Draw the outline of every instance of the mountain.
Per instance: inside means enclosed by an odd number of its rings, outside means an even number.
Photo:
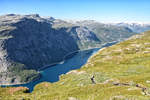
[[[146,24],[132,23],[118,23],[114,25],[126,27],[130,28],[133,32],[140,33],[145,31],[150,30],[150,24]]]
[[[54,63],[64,60],[63,57],[69,53],[79,50],[80,43],[78,44],[76,43],[80,42],[84,42],[81,45],[85,45],[83,44],[86,43],[87,46],[89,41],[92,42],[99,42],[100,44],[100,40],[95,36],[96,35],[83,27],[74,27],[69,30],[70,29],[63,28],[57,29],[57,30],[51,27],[52,22],[50,19],[46,19],[42,18],[38,15],[20,15],[8,14],[10,15],[0,16],[0,55],[1,53],[0,60],[0,73],[1,75],[0,80],[1,78],[0,83],[5,84],[14,84],[19,83],[28,82],[35,79],[35,78],[39,77],[39,73],[36,71],[43,67],[48,65]]]
[[[96,47],[100,46],[101,42],[101,40],[96,36],[94,32],[90,31],[87,27],[81,26],[74,26],[72,27],[68,27],[67,29],[67,33],[68,31],[70,35],[77,41],[79,41],[77,43],[80,49],[84,49],[84,48],[88,49],[89,48]]]
[[[26,83],[34,80],[41,77],[38,71],[44,67],[44,68],[52,64],[55,64],[63,60],[65,55],[72,52],[79,50],[87,49],[95,47],[100,47],[104,43],[116,41],[121,41],[137,33],[132,32],[132,30],[126,27],[122,27],[114,25],[107,25],[95,22],[91,22],[89,25],[83,22],[70,23],[66,21],[60,19],[56,19],[52,17],[41,17],[37,14],[26,15],[8,14],[6,15],[0,16],[0,84],[17,84]]]
[[[95,34],[100,41],[101,39],[101,43],[111,42],[116,41],[121,41],[135,34],[137,34],[137,32],[131,31],[133,30],[125,26],[121,26],[110,24],[101,23],[93,20],[89,20],[77,21],[68,21],[55,19],[53,22],[52,26],[55,28],[66,27],[76,26],[80,26],[85,27],[94,33],[95,33]]]
[[[41,100],[41,99],[48,100],[52,99],[52,100],[56,99],[67,100],[100,100],[98,99],[105,100],[149,100],[150,92],[149,83],[150,85],[150,61],[149,63],[150,57],[150,31],[146,32],[144,32],[138,35],[133,36],[127,40],[107,48],[104,48],[99,51],[88,60],[87,64],[84,65],[81,69],[75,70],[69,72],[65,75],[62,75],[60,81],[55,83],[52,83],[44,82],[37,85],[32,93],[24,93],[28,90],[27,88],[19,87],[15,87],[1,88],[0,91],[0,97],[3,99],[7,98],[12,99],[18,98],[35,100],[35,98]],[[7,96],[11,94],[14,94],[11,96]]]
[[[79,22],[77,21],[76,23],[82,26],[85,26],[96,34],[96,35],[103,43],[117,41],[121,41],[137,33],[135,32],[133,32],[130,28],[122,26],[118,26],[109,24],[100,23],[93,20],[87,20],[83,21],[79,21]]]

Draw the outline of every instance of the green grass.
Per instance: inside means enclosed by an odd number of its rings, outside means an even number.
[[[128,40],[112,46],[101,50],[90,58],[87,64],[82,67],[82,68],[75,71],[72,71],[65,75],[62,75],[60,81],[59,81],[55,83],[50,83],[44,82],[39,84],[35,86],[34,91],[31,93],[26,93],[22,90],[15,92],[11,95],[10,90],[12,88],[1,88],[0,91],[0,98],[3,100],[17,100],[15,99],[22,100],[76,100],[150,100],[150,45],[150,31],[137,36],[135,36]],[[145,95],[141,88],[135,86],[138,84],[142,87],[146,87],[146,90],[145,90],[147,94]],[[93,75],[95,76],[95,80],[96,84],[92,84],[91,79],[90,79]],[[124,85],[114,85],[114,83],[125,83],[130,84],[126,86]]]

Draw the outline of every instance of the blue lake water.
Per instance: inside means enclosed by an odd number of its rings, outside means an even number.
[[[51,82],[51,83],[59,81],[59,76],[68,72],[72,70],[78,69],[82,67],[87,61],[91,55],[92,55],[97,52],[100,48],[93,48],[95,49],[83,50],[85,51],[80,51],[74,55],[74,56],[69,59],[66,59],[68,60],[62,62],[59,64],[52,66],[49,67],[41,71],[40,70],[41,76],[42,77],[38,80],[25,84],[13,85],[8,85],[11,86],[16,87],[20,86],[24,86],[29,88],[30,90],[30,92],[32,92],[35,85],[41,82]],[[114,42],[112,43],[108,43],[102,46],[103,47],[107,47],[112,45],[118,42]]]
[[[49,67],[41,71],[40,70],[41,75],[42,75],[40,79],[26,84],[12,85],[8,85],[11,86],[16,87],[20,86],[24,86],[29,88],[30,90],[30,92],[32,92],[35,85],[41,82],[51,82],[51,83],[59,81],[59,76],[68,72],[75,69],[78,69],[86,63],[89,57],[99,50],[99,48],[95,48],[95,49],[86,50],[82,51],[80,51],[75,55],[71,58],[65,61],[60,64],[59,64],[52,66]]]

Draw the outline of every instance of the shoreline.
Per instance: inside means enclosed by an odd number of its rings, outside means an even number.
[[[118,41],[115,41],[111,42],[103,44],[99,47],[90,48],[81,50],[78,50],[71,53],[68,55],[68,53],[66,57],[65,55],[64,58],[66,60],[63,60],[59,62],[54,63],[49,65],[44,65],[47,67],[44,67],[39,70],[36,71],[39,71],[40,74],[39,77],[36,78],[36,79],[29,82],[22,83],[12,84],[0,84],[0,87],[15,87],[16,86],[17,87],[19,85],[26,85],[33,82],[38,81],[42,76],[40,72],[41,71],[54,66],[60,64],[62,63],[60,62],[64,62],[62,64],[68,59],[73,57],[74,55],[75,57],[75,54],[79,53],[81,51],[86,51],[94,49],[101,49],[97,51],[97,52],[90,56],[85,65],[86,65],[93,56],[95,56],[95,54],[96,54],[100,51],[106,48],[118,43]],[[67,56],[68,56],[71,55],[71,57],[68,58]],[[28,86],[24,86],[22,87],[26,87]]]
[[[4,88],[7,87],[20,87],[17,85],[24,85],[28,84],[32,82],[34,82],[38,80],[42,77],[41,72],[38,77],[33,80],[29,82],[22,83],[18,83],[6,84],[0,84],[0,87]],[[27,87],[25,86],[20,86],[23,87]]]
[[[18,85],[24,85],[28,84],[32,82],[38,81],[42,76],[40,72],[41,71],[54,66],[60,64],[62,64],[67,60],[71,58],[81,51],[85,51],[95,49],[99,47],[94,47],[96,48],[91,48],[82,50],[78,50],[73,52],[68,55],[68,54],[63,57],[64,60],[63,60],[59,62],[53,63],[49,65],[46,65],[46,67],[42,67],[41,69],[37,70],[40,74],[39,77],[38,77],[35,79],[29,82],[21,83],[15,83],[9,84],[11,83],[7,84],[0,84],[0,87],[4,87],[2,88],[9,87],[16,87],[17,86],[18,88]],[[24,86],[22,87],[26,87],[28,86]],[[63,63],[61,63],[62,61]],[[70,57],[70,55],[71,55],[71,56]]]

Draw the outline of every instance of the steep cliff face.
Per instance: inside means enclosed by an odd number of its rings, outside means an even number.
[[[101,42],[102,41],[98,39],[94,32],[90,31],[88,28],[81,26],[75,26],[67,28],[67,33],[68,31],[71,36],[72,37],[73,37],[76,42],[77,40],[77,43],[80,49],[85,49],[89,48],[96,47],[100,46]]]
[[[13,38],[8,39],[5,44],[5,45],[9,58],[13,60],[13,61],[20,62],[26,65],[30,68],[38,69],[39,68],[47,64],[48,64],[56,62],[61,61],[63,56],[70,52],[78,50],[78,45],[77,47],[76,41],[74,41],[72,37],[68,35],[65,31],[61,29],[59,30],[52,29],[50,25],[49,24],[44,22],[40,23],[32,19],[26,19],[24,20],[19,22],[13,25],[18,28],[14,30],[9,33],[10,35],[11,33]]]
[[[10,14],[9,15],[1,16],[0,19],[0,72],[0,79],[1,79],[0,83],[18,83],[27,82],[32,80],[39,76],[39,72],[38,74],[36,70],[38,70],[47,65],[61,61],[64,57],[67,54],[71,52],[79,50],[82,45],[85,48],[89,47],[88,43],[91,42],[95,43],[96,42],[100,42],[95,35],[95,34],[89,31],[85,28],[78,27],[74,27],[70,29],[66,28],[62,28],[56,29],[52,28],[52,20],[50,19],[44,19],[37,15],[23,15],[25,16]]]

